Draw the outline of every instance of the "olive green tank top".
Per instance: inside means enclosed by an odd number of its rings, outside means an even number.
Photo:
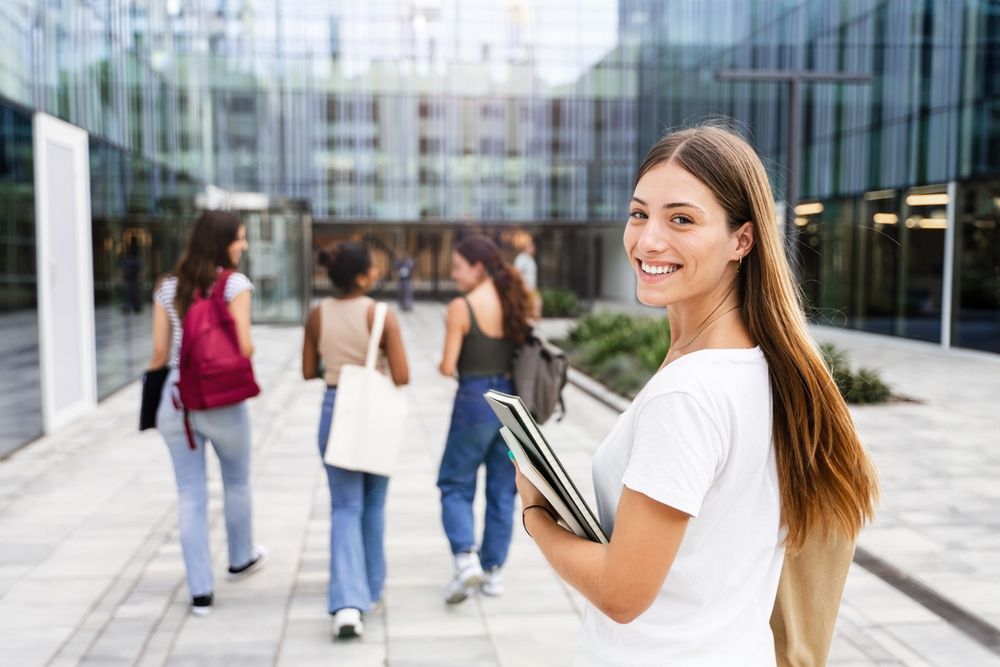
[[[469,377],[499,375],[509,374],[511,370],[511,361],[517,345],[512,341],[501,337],[486,336],[479,327],[472,309],[467,299],[463,297],[469,312],[470,322],[469,332],[464,336],[461,351],[457,364],[457,368],[460,378]]]

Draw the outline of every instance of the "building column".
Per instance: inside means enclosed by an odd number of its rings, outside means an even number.
[[[951,342],[953,303],[953,293],[955,262],[955,240],[957,217],[957,185],[956,181],[950,181],[947,186],[948,201],[946,211],[947,225],[945,229],[945,233],[942,292],[941,325],[941,346],[946,349],[951,347]]]

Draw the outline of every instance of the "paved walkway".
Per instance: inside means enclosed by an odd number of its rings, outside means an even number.
[[[412,368],[410,442],[389,492],[387,536],[389,567],[385,610],[368,618],[363,642],[331,644],[326,612],[328,499],[314,439],[323,385],[299,380],[298,357],[302,334],[296,329],[257,327],[257,367],[264,393],[253,402],[256,533],[271,555],[265,571],[237,584],[226,583],[218,474],[211,485],[217,607],[209,618],[190,617],[176,532],[176,499],[168,455],[157,434],[135,432],[139,387],[133,384],[102,403],[96,413],[0,462],[0,663],[14,665],[339,665],[548,667],[570,664],[582,599],[554,576],[528,538],[516,530],[507,573],[507,594],[499,599],[476,598],[456,608],[446,607],[439,598],[452,566],[439,521],[435,475],[447,425],[454,382],[438,377],[434,369],[442,336],[443,305],[423,304],[402,319]],[[858,409],[854,415],[881,468],[886,495],[880,520],[863,534],[862,545],[979,617],[998,625],[998,495],[987,483],[997,477],[996,421],[985,402],[997,394],[1000,362],[982,355],[941,355],[923,347],[848,335],[846,341],[858,361],[877,362],[899,391],[927,402]],[[831,657],[833,665],[1000,665],[1000,657],[864,569],[855,566],[850,576]],[[616,412],[573,387],[566,394],[570,417],[545,429],[580,486],[589,490],[591,454],[616,418]],[[947,371],[954,389],[945,388],[939,378]]]

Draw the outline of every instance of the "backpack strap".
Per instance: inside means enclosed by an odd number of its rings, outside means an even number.
[[[211,298],[217,295],[221,295],[224,301],[224,292],[229,277],[234,273],[234,269],[222,269],[219,273],[213,285],[209,288],[210,293],[207,297],[200,287],[196,287],[192,295],[197,299]]]
[[[183,410],[183,422],[188,443],[191,450],[196,450],[196,442],[193,434],[193,430],[190,423],[190,411],[183,404],[180,399],[176,382],[171,393],[171,397],[173,405],[176,410]]]
[[[225,289],[229,278],[235,271],[231,269],[223,269],[219,274],[212,288],[211,297],[214,298],[218,298],[224,301],[225,299]]]
[[[368,344],[365,366],[369,369],[375,369],[379,347],[381,340],[388,307],[385,303],[377,302],[375,306],[375,312]]]

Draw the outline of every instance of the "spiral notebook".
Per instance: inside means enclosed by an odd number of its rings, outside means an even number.
[[[564,468],[555,452],[518,396],[491,390],[482,394],[503,425],[500,431],[515,458],[522,473],[533,483],[552,505],[562,522],[576,535],[595,542],[608,544],[608,537],[591,509]]]

